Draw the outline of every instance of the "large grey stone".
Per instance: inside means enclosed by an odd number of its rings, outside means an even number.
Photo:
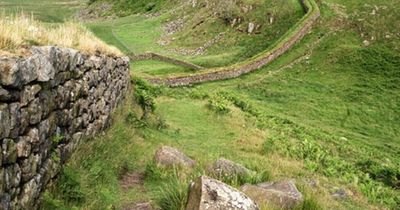
[[[11,128],[10,125],[10,117],[9,108],[7,104],[0,104],[0,139],[8,137],[10,133]]]
[[[23,84],[27,84],[37,79],[38,77],[37,71],[39,67],[38,64],[35,59],[37,59],[37,56],[32,56],[21,62],[20,63],[19,67],[21,72],[21,76],[22,78]]]
[[[11,165],[5,168],[5,187],[6,191],[9,191],[14,188],[18,187],[21,181],[21,172],[20,168],[18,164],[13,164],[15,165]]]
[[[256,25],[254,23],[250,22],[248,25],[248,32],[249,34],[253,33],[254,29],[255,31]]]
[[[35,61],[37,64],[38,65],[37,72],[38,77],[37,80],[41,82],[46,82],[52,79],[54,79],[55,75],[55,70],[53,65],[49,59],[48,56],[39,54],[35,56]]]
[[[170,167],[178,166],[187,167],[192,167],[195,165],[195,161],[191,159],[181,152],[178,149],[167,146],[163,146],[163,147],[156,151],[155,156],[154,158],[156,163],[161,166]]]
[[[21,108],[20,121],[19,133],[20,135],[24,134],[27,129],[28,129],[30,117],[29,118],[28,108]]]
[[[21,128],[21,110],[20,103],[11,103],[10,105],[9,103],[10,117],[10,138],[14,138],[14,139],[18,137],[20,128]]]
[[[23,136],[18,138],[18,141],[16,145],[17,155],[20,158],[26,158],[30,155],[31,151],[31,146],[29,137],[25,136]]]
[[[263,183],[256,185],[249,185],[247,184],[241,187],[241,190],[256,202],[260,205],[272,205],[281,209],[290,209],[295,207],[303,202],[303,198],[302,194],[298,190],[296,186],[293,181],[283,181],[279,182],[275,182]]]
[[[228,160],[224,158],[221,158],[216,161],[213,164],[209,169],[211,174],[218,177],[243,177],[247,176],[250,172],[250,170],[249,170],[240,164],[234,162],[230,160]]]
[[[256,203],[243,193],[217,180],[205,176],[201,176],[191,183],[190,190],[186,210],[220,210],[224,209],[228,210],[258,210],[259,208]]]
[[[41,162],[40,157],[41,156],[37,155],[32,154],[26,159],[21,160],[20,164],[21,170],[21,178],[23,183],[24,183],[28,181],[34,177],[37,173],[38,172],[38,168]]]
[[[35,98],[29,105],[27,110],[29,115],[29,122],[31,125],[35,125],[35,124],[39,123],[42,117],[42,109],[41,102],[39,98]]]
[[[29,129],[29,130],[27,134],[27,137],[29,137],[29,140],[31,144],[38,144],[40,142],[40,138],[39,131],[37,128],[33,128]]]
[[[41,105],[42,117],[44,117],[50,114],[57,106],[55,103],[55,101],[53,99],[53,93],[49,90],[42,90],[38,95]]]
[[[41,86],[36,84],[36,85],[29,86],[25,86],[25,87],[21,93],[21,97],[20,102],[21,102],[21,106],[25,106],[29,104],[35,97],[40,91],[42,89]]]
[[[39,188],[38,184],[35,179],[32,179],[22,187],[22,190],[19,199],[20,200],[19,205],[20,205],[22,209],[31,209],[34,204],[34,203],[37,198],[40,191]]]
[[[18,64],[18,60],[16,59],[0,59],[0,84],[4,86],[8,86],[17,87],[21,84],[21,72],[19,69]]]

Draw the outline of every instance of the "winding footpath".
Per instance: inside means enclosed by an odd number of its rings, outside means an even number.
[[[320,11],[317,3],[313,0],[300,0],[306,14],[300,21],[281,38],[272,49],[267,50],[257,55],[250,59],[230,66],[206,69],[192,74],[183,74],[171,76],[163,78],[159,77],[148,77],[144,78],[153,84],[160,85],[164,85],[172,87],[183,86],[227,79],[236,78],[242,75],[259,69],[270,63],[293,47],[297,43],[311,30],[313,25],[320,16]]]

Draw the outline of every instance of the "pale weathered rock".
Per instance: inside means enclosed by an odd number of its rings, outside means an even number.
[[[40,99],[42,115],[44,117],[48,115],[55,109],[56,109],[57,105],[56,105],[54,100],[53,99],[53,93],[49,90],[43,90],[38,94],[38,98]]]
[[[29,137],[25,136],[21,137],[19,137],[19,139],[16,145],[17,155],[20,158],[26,158],[30,155],[31,149],[31,144],[28,142],[30,141]]]
[[[39,193],[38,186],[38,184],[35,179],[33,179],[31,180],[23,186],[21,193],[20,200],[20,206],[24,209],[30,209],[33,205],[34,201],[36,200]]]
[[[6,191],[19,186],[21,179],[21,172],[20,168],[18,164],[14,164],[5,168],[5,187]]]
[[[10,133],[9,137],[14,139],[18,137],[20,128],[21,126],[21,110],[20,103],[12,103],[9,105],[10,113]]]
[[[38,166],[40,165],[40,157],[39,155],[35,155],[31,154],[28,159],[23,159],[20,164],[21,168],[21,176],[22,182],[26,182],[31,179],[35,176],[38,170]]]
[[[25,106],[29,103],[34,99],[35,99],[36,94],[40,92],[41,88],[42,89],[40,85],[33,85],[31,86],[25,86],[24,90],[21,93],[21,98],[20,103],[21,101],[21,106]]]
[[[2,146],[3,156],[3,164],[12,164],[16,162],[17,158],[17,150],[16,143],[11,139],[4,139],[3,142]]]
[[[39,143],[40,142],[40,138],[38,129],[37,128],[33,128],[29,130],[27,136],[29,137],[30,143],[35,144]]]
[[[15,59],[0,59],[0,84],[6,86],[18,87],[21,83],[21,73],[18,67],[18,61]]]
[[[241,190],[258,204],[261,205],[269,205],[267,204],[273,205],[279,208],[290,209],[302,203],[303,201],[303,197],[296,187],[293,181],[283,181],[279,182],[274,182],[264,183],[256,185],[250,185],[246,184],[240,188]]]
[[[186,210],[219,210],[223,209],[238,210],[257,210],[260,208],[251,199],[241,192],[217,180],[205,176],[201,176],[191,183],[189,196],[186,208]]]
[[[32,50],[35,54],[31,57],[32,61],[32,62],[35,66],[36,71],[38,76],[37,80],[41,82],[46,82],[52,79],[54,79],[56,71],[55,70],[53,63],[57,61],[53,60],[52,62],[51,58],[55,56],[56,50],[54,47],[50,46],[46,46],[44,47],[36,47],[32,48]]]
[[[54,67],[46,56],[41,55],[37,55],[36,58],[37,66],[38,64],[37,73],[38,77],[37,80],[41,82],[46,82],[52,79],[54,79],[55,74],[55,70]]]
[[[222,158],[221,158],[216,161],[213,164],[209,169],[211,174],[218,177],[243,177],[247,176],[250,172],[250,170],[239,164],[229,160]]]
[[[35,62],[35,56],[29,58],[24,61],[20,62],[19,66],[21,73],[21,77],[24,84],[27,84],[37,79],[38,77],[37,70],[39,67],[37,66],[37,62]]]
[[[166,146],[164,146],[160,148],[160,149],[156,151],[155,156],[155,161],[158,165],[162,166],[171,167],[175,166],[192,167],[195,165],[195,161],[191,159],[181,152],[175,148],[170,147]]]
[[[21,108],[20,113],[21,111],[20,116],[20,120],[19,133],[20,135],[24,134],[27,129],[28,129],[29,123],[29,117],[28,108]]]
[[[255,31],[256,25],[257,24],[250,22],[248,25],[248,30],[247,30],[249,34],[253,33],[254,29]]]
[[[42,108],[41,103],[39,98],[35,98],[29,105],[27,111],[28,111],[29,119],[29,123],[32,125],[39,123],[42,117]]]

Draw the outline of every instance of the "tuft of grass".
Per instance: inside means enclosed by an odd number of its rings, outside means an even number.
[[[189,189],[189,184],[187,181],[183,181],[181,180],[177,177],[171,179],[166,182],[160,187],[158,192],[156,193],[155,200],[162,210],[183,210],[185,209],[188,196]]]
[[[64,201],[65,202],[77,204],[84,202],[84,195],[81,188],[78,175],[74,170],[68,167],[65,167],[62,172],[58,182],[58,187],[60,190],[60,199]]]
[[[313,197],[307,196],[302,203],[302,204],[295,208],[294,210],[323,210],[323,208],[319,202],[318,200],[317,200]]]
[[[62,47],[75,48],[85,53],[94,53],[99,52],[110,55],[119,56],[123,54],[117,48],[107,45],[89,31],[82,25],[78,23],[70,22],[61,23],[56,25],[47,25],[36,20],[32,15],[30,16],[23,13],[10,15],[3,13],[0,16],[0,51],[15,53],[21,52],[21,48],[25,46],[36,45],[56,45]]]

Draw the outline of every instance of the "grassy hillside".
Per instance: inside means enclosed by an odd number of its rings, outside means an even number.
[[[400,117],[399,56],[399,31],[395,26],[399,25],[398,8],[389,6],[395,2],[388,0],[376,5],[372,2],[353,2],[332,0],[319,3],[324,17],[309,36],[287,54],[269,66],[257,72],[232,80],[210,83],[187,88],[162,89],[154,98],[156,109],[154,114],[144,120],[138,120],[142,114],[139,107],[128,103],[124,113],[119,113],[114,125],[105,137],[97,139],[78,152],[67,169],[79,175],[76,180],[80,185],[79,189],[87,200],[81,203],[67,202],[67,206],[83,206],[94,209],[103,205],[106,197],[108,202],[120,208],[145,199],[163,207],[165,200],[176,209],[184,198],[188,180],[202,172],[208,163],[220,157],[231,158],[262,174],[268,174],[264,179],[278,180],[282,178],[295,178],[308,198],[302,209],[374,209],[381,208],[398,209],[400,201],[399,186]],[[128,17],[116,21],[127,22],[112,32],[128,49],[144,51],[149,50],[168,54],[168,50],[156,44],[157,37],[162,36],[159,26],[168,19],[168,14],[155,18],[148,19],[140,16]],[[176,146],[201,162],[200,168],[183,179],[176,177],[176,172],[154,171],[151,154],[161,145]],[[126,192],[118,187],[118,175],[126,171],[144,171],[146,176],[144,188],[134,187]],[[162,64],[146,61],[133,65],[132,76],[138,75],[137,71],[145,71],[149,74],[162,74]],[[102,160],[114,152],[107,149],[97,157],[87,157],[87,152],[90,148],[97,152],[98,147],[125,151],[109,160],[117,165],[111,169]],[[212,57],[211,53],[187,59],[205,65],[222,65],[218,56]],[[189,28],[177,33],[176,45],[192,44],[196,41],[183,42],[185,35],[194,32]],[[340,188],[347,190],[348,198],[336,200],[330,195]],[[65,195],[56,190],[50,197],[56,201],[65,200]],[[101,176],[108,177],[103,181],[94,181],[92,172],[95,168]],[[231,53],[232,45],[225,48],[221,45],[228,57],[238,59]],[[310,187],[305,180],[318,180],[318,187]],[[90,186],[103,186],[101,192],[94,192]],[[111,34],[104,31],[100,36],[108,38]],[[254,41],[252,36],[245,35],[249,42]],[[244,34],[231,33],[238,39]],[[88,163],[85,167],[79,166],[83,160]],[[179,179],[184,184],[175,184],[175,179]],[[164,67],[174,71],[180,70],[172,67]],[[388,27],[383,21],[393,27]]]
[[[397,0],[367,1],[324,0],[318,2],[322,12],[322,18],[309,35],[289,52],[261,70],[236,79],[179,88],[151,87],[136,77],[142,73],[160,75],[188,70],[153,61],[145,61],[133,64],[132,73],[135,89],[127,95],[126,104],[115,113],[112,126],[105,134],[85,143],[73,156],[56,183],[45,195],[42,209],[125,209],[138,202],[148,201],[164,209],[180,209],[184,205],[189,179],[204,173],[207,164],[222,156],[243,164],[258,173],[258,177],[250,177],[252,182],[294,178],[307,199],[300,209],[400,209],[400,111],[400,26],[400,8],[396,6]],[[264,48],[272,43],[292,25],[301,14],[295,1],[287,1],[293,4],[290,10],[276,13],[283,17],[287,14],[298,14],[265,28],[265,33],[249,35],[218,22],[215,28],[200,27],[198,31],[211,33],[200,37],[192,36],[198,29],[191,29],[195,19],[181,31],[176,33],[174,41],[168,46],[161,46],[156,43],[163,35],[162,26],[176,19],[169,7],[158,6],[154,11],[163,11],[161,16],[148,18],[143,15],[128,16],[112,20],[89,23],[89,27],[101,38],[127,52],[141,53],[147,51],[153,51],[180,58],[206,66],[223,65],[247,58],[246,52],[254,53],[253,48],[265,39]],[[154,166],[152,154],[162,145],[170,145],[180,149],[200,163],[196,169],[187,173],[171,170],[160,170]],[[169,49],[176,47],[195,48],[209,38],[217,35],[222,25],[229,35],[201,56],[185,56],[172,53]],[[127,173],[144,173],[144,183],[124,188],[120,181]],[[347,195],[344,199],[336,199],[331,195],[343,188]],[[147,110],[156,109],[143,117],[143,106]],[[238,186],[237,180],[226,180],[231,184]],[[134,13],[146,11],[141,5]],[[279,6],[281,1],[271,1]]]
[[[25,12],[33,15],[38,18],[42,21],[47,22],[63,22],[81,8],[85,6],[85,0],[58,0],[56,1],[50,0],[0,0],[0,12],[5,12],[6,14],[15,13]]]
[[[149,17],[139,14],[111,20],[90,23],[89,27],[104,40],[113,45],[118,46],[127,53],[140,54],[150,50],[165,55],[185,60],[206,67],[222,66],[238,62],[247,59],[264,50],[274,43],[279,38],[305,14],[298,0],[284,1],[269,1],[247,1],[234,4],[233,9],[224,7],[219,1],[210,1],[206,4],[202,1],[198,1],[197,6],[193,7],[186,0],[184,4],[172,2],[157,15]],[[247,33],[249,23],[260,24],[260,28],[251,34]],[[135,65],[135,68],[151,70],[147,61]],[[173,73],[167,64],[164,69],[158,66],[158,72],[163,71],[164,75]],[[241,18],[241,22],[232,27],[231,24],[232,18]],[[190,72],[190,70],[181,68],[180,72]],[[254,9],[244,12],[243,10],[250,7]],[[273,23],[269,22],[269,17],[273,18]],[[202,56],[195,56],[200,51]],[[160,46],[160,42],[167,43]]]

